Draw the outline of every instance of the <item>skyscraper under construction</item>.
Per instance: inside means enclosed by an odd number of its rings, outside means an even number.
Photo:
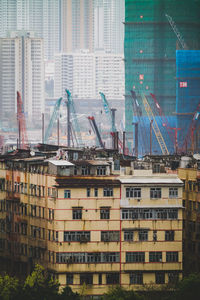
[[[126,129],[129,133],[132,129],[132,123],[133,109],[130,91],[133,88],[136,92],[143,91],[147,96],[151,92],[155,94],[164,111],[165,115],[171,115],[176,110],[176,49],[186,49],[193,50],[200,49],[200,0],[191,0],[188,4],[187,0],[180,1],[172,0],[125,0],[125,39],[124,43],[125,65],[125,107]]]

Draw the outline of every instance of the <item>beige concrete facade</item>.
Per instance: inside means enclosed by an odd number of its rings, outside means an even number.
[[[99,160],[89,161],[84,160],[68,162],[59,160],[47,161],[42,156],[22,159],[1,159],[0,166],[0,261],[3,270],[12,270],[22,276],[28,273],[35,263],[39,263],[49,270],[59,281],[62,286],[70,285],[74,291],[80,292],[88,295],[100,295],[106,292],[111,285],[119,284],[128,289],[139,289],[145,284],[154,284],[158,286],[172,282],[182,277],[182,183],[176,175],[158,174],[153,174],[151,170],[134,170],[130,167],[123,169],[123,173],[112,169],[112,162]]]

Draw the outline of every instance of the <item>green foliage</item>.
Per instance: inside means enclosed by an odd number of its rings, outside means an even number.
[[[187,277],[183,278],[180,282],[177,287],[175,299],[178,300],[190,300],[188,299],[195,300],[199,300],[200,298],[200,274],[191,274]]]
[[[4,276],[0,276],[0,300],[15,300],[20,299],[21,287],[19,282],[16,278],[6,275]]]
[[[70,287],[68,286],[67,286],[64,288],[63,289],[59,296],[59,300],[80,300],[80,295],[78,293],[74,293]]]
[[[59,283],[54,281],[52,277],[45,270],[42,266],[38,265],[36,265],[34,270],[26,279],[24,285],[24,293],[27,299],[32,300],[47,300],[45,299],[51,300],[56,299],[58,295],[59,285]]]
[[[137,294],[132,290],[130,291],[126,290],[123,288],[119,286],[115,286],[117,287],[112,287],[104,296],[103,300],[144,300],[144,297]]]

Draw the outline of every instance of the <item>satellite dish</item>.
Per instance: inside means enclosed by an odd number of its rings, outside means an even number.
[[[35,156],[35,152],[33,151],[31,151],[30,154],[31,156]]]

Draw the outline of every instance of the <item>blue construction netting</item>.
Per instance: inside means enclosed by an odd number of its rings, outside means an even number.
[[[178,140],[179,146],[183,145],[184,141],[186,137],[192,121],[193,116],[200,102],[200,50],[176,50],[176,79],[177,77],[176,86],[176,103],[177,123],[177,127],[181,128],[178,134]],[[197,129],[199,124],[198,123],[196,127]],[[187,144],[188,148],[192,145],[188,145]]]

